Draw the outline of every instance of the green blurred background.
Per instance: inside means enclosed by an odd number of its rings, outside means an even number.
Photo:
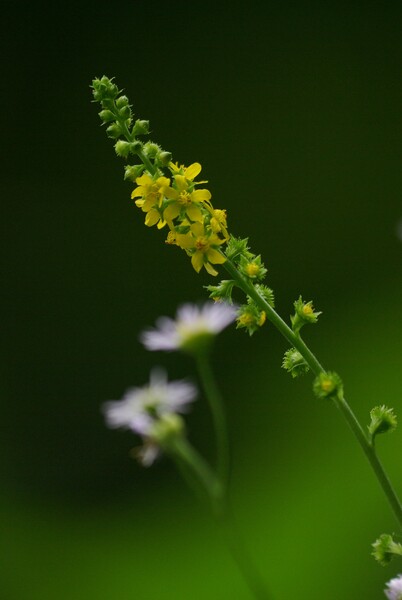
[[[1,477],[2,481],[1,598],[8,600],[173,600],[247,600],[250,596],[213,524],[167,460],[143,471],[128,457],[135,440],[130,434],[106,429],[99,408],[104,400],[120,398],[127,387],[145,383],[153,363],[166,365],[172,378],[197,375],[190,359],[147,353],[137,341],[139,332],[162,314],[172,315],[179,303],[205,299],[203,288],[211,279],[195,273],[184,253],[163,244],[164,234],[143,226],[143,218],[130,200],[131,186],[123,181],[123,165],[99,124],[96,105],[91,104],[89,85],[94,76],[111,75],[125,89],[139,117],[150,119],[153,137],[181,163],[201,162],[217,207],[227,208],[231,232],[249,236],[253,250],[263,254],[280,313],[286,318],[300,292],[324,312],[319,324],[305,335],[324,364],[342,374],[350,403],[364,423],[372,406],[383,402],[402,414],[402,236],[401,3],[376,1],[190,2],[16,2],[3,3],[3,139],[7,144],[3,159],[3,357],[0,389],[2,421]],[[226,401],[234,459],[232,488],[234,507],[249,549],[270,585],[273,600],[373,600],[383,597],[384,582],[402,570],[400,562],[383,569],[370,558],[370,544],[380,533],[396,531],[396,523],[362,453],[335,409],[312,398],[310,377],[293,382],[279,366],[287,344],[270,325],[252,338],[232,329],[218,338],[213,360]],[[210,418],[204,402],[199,402],[188,420],[191,439],[207,457],[213,456]],[[380,454],[401,495],[401,432],[379,442]]]

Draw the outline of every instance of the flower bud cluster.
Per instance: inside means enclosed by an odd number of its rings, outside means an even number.
[[[103,124],[107,125],[106,131],[109,138],[116,139],[115,148],[116,154],[124,159],[128,159],[130,155],[136,155],[141,158],[142,164],[126,166],[125,178],[134,181],[140,176],[146,167],[155,172],[167,165],[171,159],[171,154],[161,149],[158,145],[151,142],[143,142],[136,137],[149,134],[149,121],[140,119],[135,120],[127,96],[121,94],[121,90],[113,83],[113,80],[105,76],[94,79],[92,85],[94,101],[100,102],[102,109],[98,114]],[[122,137],[126,139],[118,139]]]

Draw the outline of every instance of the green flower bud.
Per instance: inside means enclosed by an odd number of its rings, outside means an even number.
[[[293,379],[308,372],[309,371],[309,367],[305,360],[298,350],[294,348],[291,348],[285,353],[284,358],[282,363],[282,367],[292,374]]]
[[[137,140],[136,140],[131,143],[130,144],[130,149],[133,154],[134,154],[142,150],[143,148],[143,144],[141,141]]]
[[[119,124],[118,123],[114,123],[109,126],[108,126],[106,130],[108,137],[115,139],[122,135],[122,130]]]
[[[149,133],[149,121],[147,120],[139,120],[139,119],[135,121],[135,123],[132,132],[135,135],[145,135]]]
[[[323,313],[319,312],[315,312],[313,306],[312,301],[307,302],[303,302],[301,295],[298,300],[294,302],[295,311],[295,315],[291,316],[292,330],[293,328],[294,333],[298,334],[301,328],[307,323],[313,323],[317,322],[319,315]]]
[[[381,565],[386,566],[394,557],[396,555],[402,556],[402,544],[394,542],[392,536],[388,534],[383,534],[372,544],[373,550],[372,554],[374,557]]]
[[[157,153],[156,158],[156,159],[158,163],[161,167],[165,167],[169,165],[172,159],[172,153],[164,151],[162,151]]]
[[[129,180],[135,182],[137,178],[141,175],[145,168],[145,165],[141,164],[142,165],[126,165],[125,168],[125,173],[124,178],[125,180]]]
[[[341,399],[343,392],[343,387],[342,382],[340,378],[336,373],[332,372],[323,372],[318,375],[314,381],[313,386],[313,390],[317,398],[322,399]]]
[[[107,109],[104,109],[98,113],[101,120],[105,123],[109,122],[114,121],[116,117],[115,116],[113,112]]]
[[[155,158],[158,152],[162,151],[161,150],[160,146],[153,142],[149,141],[144,144],[143,149],[146,154],[149,158]]]
[[[127,96],[123,95],[116,99],[116,106],[119,110],[120,109],[124,107],[129,106],[129,100]]]
[[[122,140],[120,140],[116,142],[115,147],[116,154],[121,157],[126,158],[130,153],[131,148],[131,144],[129,142]]]
[[[130,119],[131,115],[131,110],[129,106],[124,106],[120,109],[119,110],[119,116],[123,119],[125,120]]]
[[[384,433],[393,431],[397,426],[397,418],[392,409],[385,406],[378,406],[374,408],[370,411],[371,421],[368,427],[369,432],[372,442],[376,435]]]

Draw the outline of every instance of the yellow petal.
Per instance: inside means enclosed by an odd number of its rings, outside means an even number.
[[[180,192],[186,190],[187,190],[188,186],[186,179],[183,175],[175,175],[174,178],[176,182],[177,187]]]
[[[136,188],[132,191],[131,198],[139,197],[144,195],[145,191],[143,186],[140,186]]]
[[[207,253],[207,257],[210,262],[214,264],[222,264],[226,261],[226,257],[216,250],[212,248],[210,248]]]
[[[194,163],[187,167],[184,172],[184,176],[188,179],[193,180],[201,171],[202,166],[198,163]]]
[[[137,178],[136,179],[136,183],[140,186],[148,186],[152,184],[152,180],[150,176],[146,174],[145,174]]]
[[[145,220],[145,225],[149,226],[150,227],[154,225],[160,220],[160,216],[159,212],[155,209],[150,209],[152,210],[148,211]]]
[[[183,249],[189,249],[194,247],[194,241],[195,241],[192,235],[190,234],[176,234],[176,242],[178,246],[179,246]]]
[[[197,251],[192,255],[191,262],[194,269],[199,273],[204,263],[204,257],[202,253]]]
[[[210,274],[214,276],[218,275],[218,273],[208,262],[206,263],[205,264],[205,268],[209,274]]]
[[[204,225],[202,223],[198,222],[191,224],[191,230],[197,237],[205,235]]]
[[[178,204],[175,202],[166,207],[164,211],[164,219],[171,222],[174,219],[178,216],[180,212],[180,208]]]
[[[207,201],[211,199],[211,193],[206,189],[198,189],[200,190],[196,190],[191,193],[191,200],[194,202],[200,202]]]
[[[186,213],[188,216],[192,221],[196,221],[203,222],[203,216],[201,211],[199,207],[193,204],[193,205],[188,206],[187,210],[186,208]]]

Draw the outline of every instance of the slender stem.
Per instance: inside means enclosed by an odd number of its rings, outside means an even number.
[[[373,443],[368,439],[356,417],[344,398],[336,401],[337,406],[345,418],[349,426],[358,440],[370,463],[384,492],[386,495],[401,529],[402,527],[402,508],[399,499],[376,453]]]
[[[229,471],[229,448],[227,426],[223,401],[215,380],[208,357],[207,352],[199,352],[196,357],[198,370],[211,411],[214,425],[217,454],[217,471],[220,479],[226,489],[228,483]]]
[[[203,490],[203,496],[207,496],[213,515],[221,529],[234,559],[245,581],[256,600],[271,600],[265,585],[246,550],[235,523],[224,488],[215,474],[204,460],[185,438],[179,438],[171,442],[167,450],[178,464],[187,481],[189,480],[193,488],[194,482],[198,481],[197,491]]]
[[[295,334],[292,329],[288,326],[276,312],[258,292],[255,288],[237,269],[233,262],[228,259],[224,264],[224,266],[238,286],[250,297],[252,298],[260,309],[265,311],[267,317],[286,339],[299,351],[314,374],[317,375],[326,371],[299,335]],[[357,418],[348,404],[345,398],[338,399],[335,403],[345,419],[369,461],[378,481],[390,504],[400,527],[402,528],[402,507],[397,495],[376,453],[373,443],[369,439],[363,430]]]

